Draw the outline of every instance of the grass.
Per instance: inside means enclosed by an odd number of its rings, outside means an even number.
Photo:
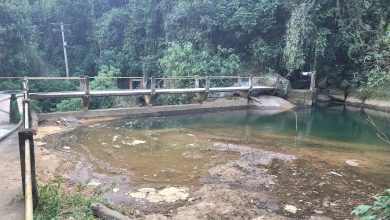
[[[76,187],[77,188],[76,192],[72,193],[67,192],[63,192],[60,187],[61,182],[62,178],[58,177],[54,180],[51,180],[44,184],[38,185],[38,189],[40,201],[39,207],[35,210],[34,215],[34,219],[40,220],[63,219],[83,219],[87,220],[92,219],[96,219],[93,214],[91,207],[91,203],[98,201],[98,196],[86,196],[81,193],[84,185],[79,182]]]

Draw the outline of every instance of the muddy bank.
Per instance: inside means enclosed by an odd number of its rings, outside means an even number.
[[[344,102],[346,106],[363,109],[379,111],[388,113],[390,109],[390,101],[373,99],[361,99],[357,97],[350,95],[346,97],[345,97],[343,93],[339,91],[333,91],[328,95],[318,95],[317,99],[319,103],[320,104],[324,105],[334,103],[340,103],[344,104]]]
[[[380,161],[375,154],[358,156],[347,151],[342,151],[337,143],[327,143],[328,148],[324,150],[318,147],[325,144],[320,140],[307,140],[309,148],[290,148],[291,139],[287,136],[252,132],[250,138],[242,131],[216,130],[211,128],[204,131],[191,129],[138,131],[132,131],[131,135],[139,141],[129,140],[128,145],[117,143],[122,138],[116,135],[126,136],[127,133],[120,133],[106,137],[120,148],[113,146],[97,154],[87,148],[78,151],[70,138],[65,146],[56,141],[56,146],[50,145],[52,140],[70,137],[71,132],[81,126],[90,126],[95,129],[99,129],[97,122],[77,121],[65,123],[61,122],[53,126],[43,125],[38,132],[43,152],[37,159],[37,163],[50,162],[38,168],[39,180],[45,181],[47,172],[63,176],[65,186],[72,188],[79,180],[87,185],[87,193],[95,192],[100,194],[107,204],[132,217],[143,219],[286,219],[294,218],[303,219],[326,219],[330,217],[336,219],[348,219],[352,207],[362,203],[369,203],[370,197],[388,187],[385,181],[373,178],[378,173],[365,175],[366,171],[375,170],[375,164],[367,163],[366,159],[372,157],[369,161]],[[163,146],[171,144],[161,137],[165,137],[175,143],[181,143],[186,150],[177,154],[189,161],[197,161],[211,156],[204,167],[192,164],[191,169],[183,168],[186,164],[171,170],[161,167],[159,172],[141,171],[146,167],[127,166],[132,163],[118,164],[105,158],[116,157],[116,151],[121,153],[126,146],[145,149],[141,154],[157,150],[166,151]],[[357,162],[357,168],[346,163],[349,158]],[[192,181],[182,181],[190,175],[194,177]],[[158,138],[162,145],[151,145]],[[168,166],[173,163],[172,159],[167,159]],[[156,156],[155,163],[161,164]],[[81,134],[89,141],[87,134]],[[196,167],[197,172],[190,171]],[[166,182],[167,177],[171,182]],[[99,159],[99,155],[105,156]]]

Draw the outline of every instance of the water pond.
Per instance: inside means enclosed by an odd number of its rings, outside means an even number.
[[[197,183],[207,169],[211,167],[239,157],[238,153],[230,152],[216,152],[209,149],[216,143],[231,143],[290,153],[302,157],[310,156],[320,158],[325,161],[341,166],[347,166],[344,161],[351,160],[359,164],[355,172],[365,175],[379,176],[378,181],[385,186],[390,180],[390,146],[379,138],[375,129],[367,121],[367,116],[358,111],[346,111],[336,108],[316,108],[303,110],[284,112],[278,112],[254,110],[244,110],[154,118],[124,119],[101,122],[97,124],[81,126],[57,139],[59,146],[70,146],[72,150],[81,154],[88,154],[96,161],[102,161],[109,166],[132,172],[134,181],[143,184],[147,183],[179,185],[192,185]],[[378,123],[384,126],[388,126],[387,116],[369,116]],[[100,167],[101,172],[110,172]]]

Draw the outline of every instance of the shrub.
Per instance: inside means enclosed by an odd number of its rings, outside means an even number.
[[[390,219],[390,189],[388,189],[382,194],[374,197],[375,201],[373,205],[360,205],[354,208],[351,214],[360,217],[361,220],[381,220]]]

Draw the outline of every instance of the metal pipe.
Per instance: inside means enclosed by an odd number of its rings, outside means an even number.
[[[30,148],[30,144],[29,140],[25,140],[25,219],[28,220],[33,220],[33,207],[32,188],[31,167]]]
[[[29,108],[28,103],[25,103],[24,108],[24,127],[25,129],[29,129],[30,128],[29,123]]]

